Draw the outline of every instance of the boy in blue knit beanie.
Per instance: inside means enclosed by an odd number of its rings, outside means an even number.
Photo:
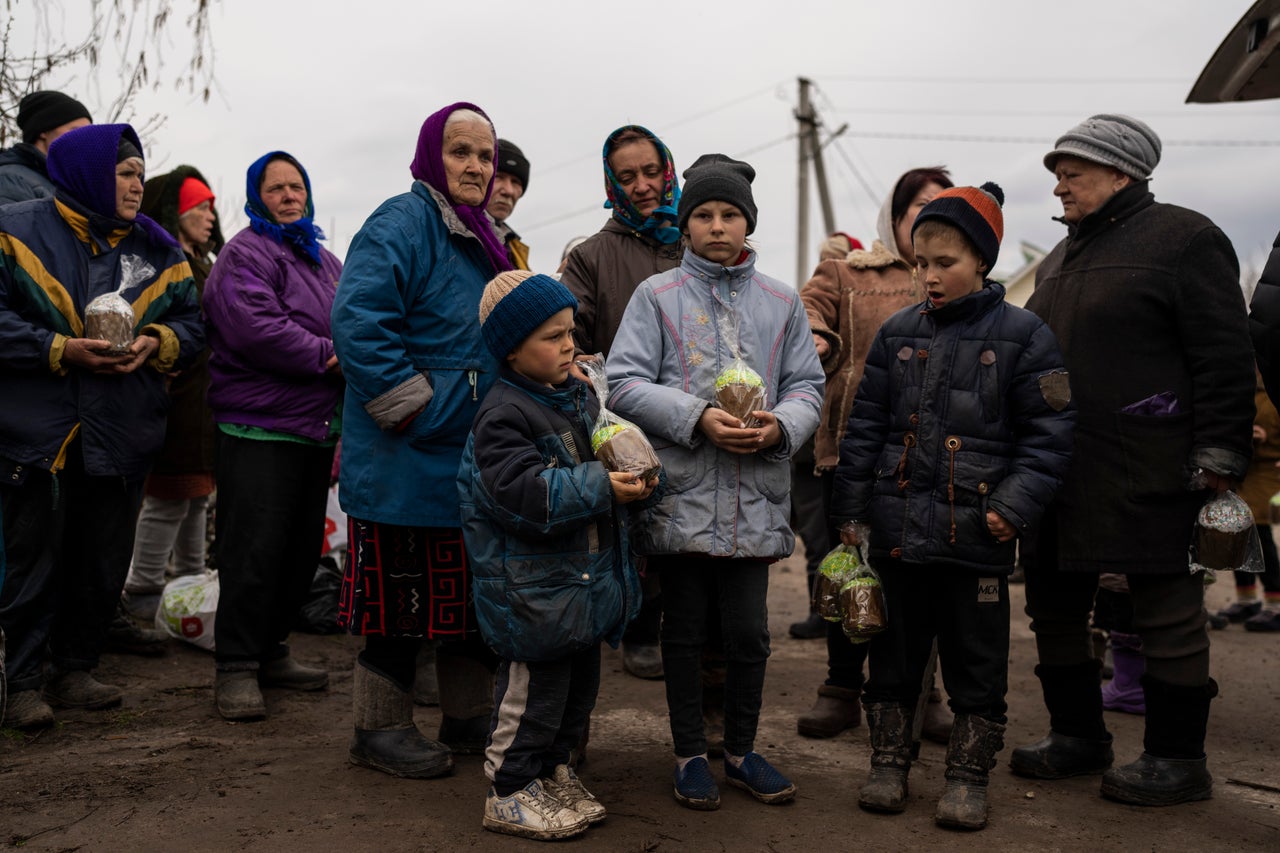
[[[628,544],[624,505],[651,497],[658,480],[641,481],[633,474],[608,472],[592,453],[590,434],[600,406],[586,383],[571,375],[576,299],[557,279],[526,271],[508,271],[488,282],[480,303],[482,338],[502,364],[499,377],[480,406],[461,463],[458,482],[463,532],[470,560],[476,615],[484,640],[501,658],[495,683],[495,710],[485,754],[485,773],[491,781],[482,824],[493,831],[545,840],[572,837],[605,818],[606,811],[569,767],[570,753],[581,737],[600,688],[600,640],[616,647],[626,623],[639,608],[639,581]]]

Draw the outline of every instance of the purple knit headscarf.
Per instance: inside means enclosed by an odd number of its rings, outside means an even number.
[[[122,136],[142,152],[142,145],[134,129],[128,124],[90,125],[70,131],[58,137],[50,146],[47,158],[48,173],[57,190],[91,213],[108,220],[113,228],[126,227],[132,224],[118,217],[116,195],[116,175],[117,153]],[[179,248],[178,242],[162,226],[140,212],[131,223],[141,228],[153,242]]]
[[[497,137],[491,121],[482,109],[471,103],[457,102],[430,115],[421,127],[414,158],[410,166],[412,177],[423,181],[442,194],[459,217],[481,242],[496,272],[512,269],[505,247],[496,234],[485,211],[492,190],[492,176],[482,202],[475,206],[460,204],[450,195],[443,160],[444,127],[450,114],[461,109],[472,110],[485,118],[494,136],[496,162]]]

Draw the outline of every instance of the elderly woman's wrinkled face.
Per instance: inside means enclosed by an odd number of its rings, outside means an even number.
[[[120,220],[132,221],[136,218],[140,210],[143,193],[144,162],[134,156],[122,161],[116,165],[116,215]]]
[[[455,203],[471,206],[477,206],[483,203],[494,172],[495,139],[488,123],[477,121],[459,121],[445,124],[443,141],[443,162],[449,194]]]
[[[304,218],[307,202],[306,184],[300,171],[291,163],[286,160],[272,160],[264,170],[259,192],[264,205],[275,221],[280,224],[288,224]]]
[[[1131,183],[1131,178],[1114,168],[1076,157],[1065,155],[1059,157],[1054,165],[1054,174],[1057,180],[1054,193],[1062,203],[1064,221],[1075,225],[1086,216],[1096,211],[1120,190]]]

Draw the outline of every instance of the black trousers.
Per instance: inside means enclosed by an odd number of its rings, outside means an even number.
[[[976,715],[1002,724],[1006,722],[1010,616],[1007,577],[996,573],[984,576],[951,566],[906,564],[893,559],[875,564],[881,579],[886,603],[887,629],[869,642],[869,677],[863,694],[865,703],[892,702],[914,708],[922,689],[923,676],[936,637],[939,665],[952,712]]]
[[[333,448],[282,441],[268,441],[239,438],[219,431],[216,440],[215,476],[218,489],[215,548],[220,594],[215,622],[215,659],[219,669],[254,669],[258,663],[287,655],[283,644],[313,581],[322,546]]]
[[[535,662],[500,661],[495,681],[494,707],[484,769],[499,796],[508,796],[536,779],[550,776],[557,765],[567,764],[572,749],[578,744],[595,703],[600,683],[600,645],[596,644],[578,653],[555,661]]]
[[[703,712],[703,650],[715,642],[718,630],[726,663],[724,683],[725,751],[740,757],[753,750],[761,705],[766,663],[771,650],[767,619],[768,563],[764,560],[720,558],[700,555],[668,555],[650,558],[650,567],[659,571],[665,599],[661,641],[668,707],[675,753],[679,757],[697,756],[707,752]]]
[[[0,484],[7,572],[0,593],[0,627],[7,637],[9,691],[15,692],[41,687],[45,654],[57,673],[96,668],[131,560],[136,519],[141,504],[143,480],[85,474],[79,439],[68,447],[66,467],[57,474],[31,468],[20,484]]]

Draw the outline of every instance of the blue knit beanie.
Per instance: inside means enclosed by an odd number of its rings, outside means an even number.
[[[578,301],[561,282],[545,274],[537,274],[523,270],[501,272],[486,285],[479,305],[479,318],[483,339],[493,355],[501,361],[541,325],[564,308],[572,308],[576,316]]]

